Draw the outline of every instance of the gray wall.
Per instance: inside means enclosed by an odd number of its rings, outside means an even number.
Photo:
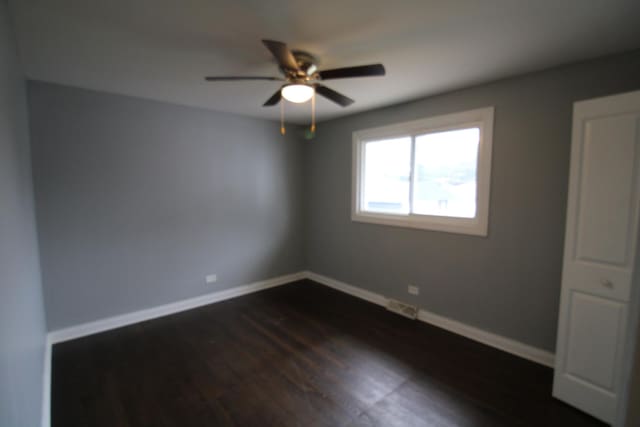
[[[299,271],[303,268],[302,146],[291,127],[287,137],[280,136],[278,124],[204,110],[38,82],[29,82],[29,99],[35,185],[44,291],[49,329],[53,330],[85,322],[156,306],[242,284]],[[216,272],[219,281],[213,285],[205,285],[204,276]]]
[[[323,123],[318,126],[318,136],[308,151],[306,259],[309,270],[392,297],[415,303],[428,310],[547,350],[554,350],[559,297],[568,175],[572,103],[577,100],[640,88],[640,51],[501,81]],[[356,130],[487,106],[495,106],[489,233],[486,238],[351,222],[350,217],[351,183],[351,135]],[[409,296],[406,290],[409,283],[421,286],[420,297]]]
[[[45,297],[50,330],[158,305],[306,268],[392,297],[416,303],[431,311],[550,351],[554,349],[564,231],[572,106],[573,101],[640,88],[640,51],[501,81],[319,124],[317,139],[306,142],[296,131],[280,138],[277,124],[202,110],[36,82],[29,84],[34,173]],[[350,222],[351,134],[354,130],[492,105],[496,107],[489,234],[486,238]],[[218,273],[218,285],[207,286],[202,278],[209,273]],[[408,282],[422,287],[420,297],[405,293]]]
[[[6,2],[2,0],[0,4],[0,426],[7,427],[37,426],[40,422],[45,333],[44,310],[42,300],[31,179],[25,84],[16,54],[14,37],[8,15]]]

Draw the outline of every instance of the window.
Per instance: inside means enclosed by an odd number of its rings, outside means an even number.
[[[357,221],[485,236],[487,234],[493,115],[493,107],[480,109],[354,132],[353,137],[353,173],[352,220]]]

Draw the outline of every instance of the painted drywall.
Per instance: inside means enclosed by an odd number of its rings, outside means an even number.
[[[49,329],[53,330],[156,306],[298,271],[303,267],[302,161],[304,152],[293,128],[282,138],[277,123],[241,117],[204,110],[38,82],[29,82],[29,96],[34,175],[44,291]],[[217,274],[217,283],[205,284],[205,275]]]
[[[567,192],[572,106],[574,101],[640,88],[640,51],[501,81],[323,123],[318,126],[318,136],[307,152],[307,201],[306,259],[309,270],[391,297],[414,303],[429,311],[553,352],[557,325]],[[488,238],[351,222],[352,131],[488,106],[495,107],[489,227]],[[420,296],[407,294],[407,284],[420,286]]]
[[[44,348],[46,331],[40,278],[31,175],[26,97],[26,84],[23,78],[16,53],[14,38],[5,0],[0,0],[0,7],[0,426],[9,427],[38,426],[40,422],[43,385]]]

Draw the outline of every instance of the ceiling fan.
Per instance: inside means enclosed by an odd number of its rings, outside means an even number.
[[[273,54],[284,77],[242,76],[215,76],[205,77],[206,81],[232,81],[255,80],[280,81],[285,82],[278,91],[271,96],[263,105],[265,107],[277,105],[283,97],[287,100],[296,103],[302,103],[311,99],[315,92],[345,108],[355,102],[354,100],[323,85],[319,82],[326,80],[358,77],[385,76],[385,67],[381,64],[374,64],[318,71],[317,66],[317,58],[307,52],[294,50],[290,50],[285,43],[271,40],[261,40],[266,48]]]

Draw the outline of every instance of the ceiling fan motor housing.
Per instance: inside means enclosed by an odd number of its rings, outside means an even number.
[[[315,74],[318,69],[318,61],[316,57],[309,53],[304,51],[294,50],[293,49],[292,53],[299,67],[299,70],[303,73],[301,77],[311,77]],[[286,70],[283,70],[285,73],[286,75]]]

